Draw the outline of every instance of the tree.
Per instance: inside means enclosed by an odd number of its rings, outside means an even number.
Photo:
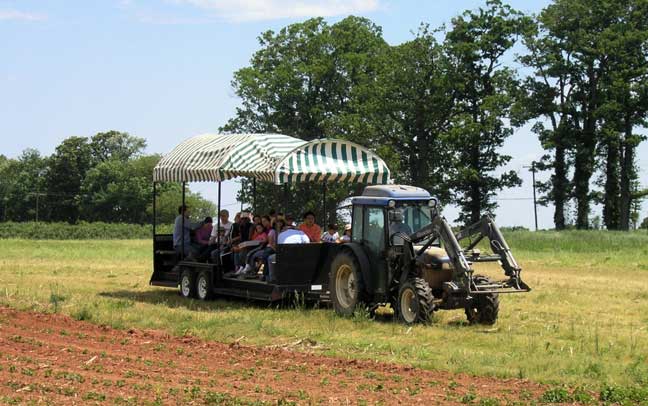
[[[497,0],[488,0],[485,8],[475,12],[467,11],[452,20],[452,26],[446,37],[445,46],[454,66],[453,82],[458,90],[456,109],[449,135],[457,155],[455,161],[452,184],[461,211],[459,220],[465,223],[477,222],[485,212],[492,213],[498,204],[491,199],[501,189],[518,185],[522,182],[514,171],[495,174],[498,169],[510,161],[511,157],[498,152],[506,139],[513,133],[513,128],[505,121],[511,117],[511,109],[517,98],[518,81],[514,70],[501,66],[506,53],[514,46],[518,37],[529,30],[532,20]]]
[[[545,156],[544,167],[553,170],[552,178],[546,188],[549,192],[548,197],[557,206],[554,217],[556,228],[564,228],[566,203],[572,195],[576,201],[576,227],[588,229],[591,200],[597,195],[590,191],[591,179],[598,166],[604,173],[604,192],[600,200],[604,203],[604,221],[609,228],[627,228],[634,166],[634,151],[638,141],[631,130],[642,121],[642,89],[645,85],[645,74],[642,67],[646,62],[645,48],[646,2],[642,0],[609,1],[557,0],[541,12],[538,18],[539,32],[527,36],[525,42],[531,53],[520,60],[533,69],[535,78],[527,81],[527,88],[536,104],[535,117],[549,118],[552,127],[546,129],[541,121],[534,126],[544,146],[554,154]],[[574,167],[571,183],[567,179],[569,165]],[[602,157],[603,163],[598,164],[597,157]]]
[[[241,98],[242,106],[236,110],[236,114],[221,130],[228,132],[276,132],[307,140],[325,137],[347,138],[366,146],[372,145],[372,138],[358,130],[359,114],[357,108],[373,86],[382,60],[380,56],[388,47],[382,36],[380,28],[366,19],[350,16],[330,26],[321,18],[311,19],[282,28],[279,32],[267,31],[259,37],[261,49],[254,54],[249,66],[236,71],[232,83],[236,94]],[[290,187],[291,200],[299,200],[301,205],[288,208],[294,213],[301,212],[305,206],[314,205],[320,198],[321,185],[298,185]],[[259,182],[257,186],[257,196],[259,207],[281,207],[277,202],[283,202],[283,189]],[[350,194],[350,187],[343,185],[329,185],[329,207],[335,207],[337,202]],[[250,181],[243,180],[240,198],[248,204],[252,203]]]
[[[83,181],[81,189],[80,210],[82,219],[88,221],[117,222],[147,224],[150,219],[147,215],[147,207],[151,204],[152,194],[152,186],[151,188],[153,166],[149,167],[147,172],[142,172],[138,163],[140,159],[123,162],[113,159],[100,163],[88,171]]]
[[[93,159],[95,164],[101,162],[111,160],[115,160],[125,162],[140,155],[146,146],[146,141],[141,138],[132,136],[128,134],[112,130],[104,133],[98,133],[90,138],[90,147]]]
[[[0,176],[2,180],[0,188],[0,193],[2,193],[3,217],[10,221],[32,221],[37,218],[40,220],[47,219],[47,203],[44,198],[45,186],[45,178],[47,171],[48,160],[42,157],[36,149],[26,149],[17,160],[7,159],[0,166]]]
[[[69,137],[60,144],[50,159],[49,171],[47,175],[47,189],[49,208],[49,218],[53,221],[67,221],[74,224],[79,218],[79,203],[81,186],[86,173],[92,167],[92,153],[87,137]]]
[[[181,204],[182,200],[182,186],[178,183],[162,183],[159,188],[156,200],[156,224],[173,224],[175,219],[178,214],[178,208]],[[205,199],[198,193],[187,191],[185,195],[185,203],[189,208],[192,221],[201,221],[208,216],[215,217],[217,209],[213,203]],[[152,203],[150,203],[146,212],[149,218],[153,217]]]

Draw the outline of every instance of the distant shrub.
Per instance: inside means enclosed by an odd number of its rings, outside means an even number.
[[[29,222],[4,222],[0,224],[0,239],[7,239],[11,238],[22,239],[57,240],[80,240],[91,239],[98,240],[121,239],[146,239],[151,238],[152,232],[152,225],[147,225],[97,222],[90,223],[82,222],[77,224],[61,223]],[[171,225],[158,226],[156,233],[171,233]]]

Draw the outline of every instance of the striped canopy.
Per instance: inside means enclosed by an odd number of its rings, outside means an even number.
[[[205,134],[190,138],[177,146],[168,154],[163,157],[154,169],[154,181],[196,182],[207,181],[220,181],[241,176],[252,177],[270,182],[274,181],[274,169],[279,161],[288,153],[306,142],[296,138],[279,134],[231,134],[223,135]]]
[[[317,140],[309,142],[281,134],[234,134],[222,135],[206,134],[193,137],[183,142],[162,158],[155,168],[153,177],[154,181],[198,182],[203,181],[220,181],[241,176],[254,178],[279,184],[306,181],[385,183],[390,182],[390,172],[383,160],[372,152],[358,145],[347,141],[330,139]]]
[[[370,184],[385,184],[390,182],[390,171],[384,161],[378,156],[369,150],[356,144],[344,140],[330,139],[320,139],[298,146],[281,160],[276,168],[276,176],[275,180],[276,184],[299,182],[350,182]]]

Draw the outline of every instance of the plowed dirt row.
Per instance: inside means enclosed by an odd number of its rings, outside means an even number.
[[[471,400],[477,403],[497,399],[503,404],[511,403],[524,404],[531,399],[537,399],[545,387],[525,380],[503,380],[492,378],[450,374],[376,362],[340,359],[282,348],[260,348],[204,341],[191,337],[174,337],[159,331],[117,330],[75,320],[63,315],[23,312],[0,307],[0,404],[51,404],[55,405],[92,404],[264,405],[317,404],[458,404]]]

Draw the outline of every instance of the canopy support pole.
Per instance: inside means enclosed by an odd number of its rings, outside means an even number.
[[[326,204],[326,198],[327,186],[325,180],[322,185],[322,191],[323,199],[322,197],[323,209],[323,214],[322,218],[324,221],[323,226],[327,227],[328,221],[328,216]]]
[[[181,243],[182,241],[181,254],[183,260],[185,257],[185,213],[186,209],[185,206],[186,182],[182,181],[182,206],[180,215],[182,216],[181,221],[181,233],[182,237]]]
[[[288,209],[287,205],[288,197],[288,185],[289,184],[285,183],[283,185],[283,207],[284,215],[287,215],[287,211]]]
[[[221,237],[220,232],[221,222],[220,218],[221,208],[221,198],[222,192],[221,185],[222,181],[218,181],[218,212],[216,224],[217,240],[217,252],[219,253],[218,258],[218,263],[220,264]]]
[[[257,205],[256,182],[256,178],[252,178],[252,185],[253,203],[252,207],[253,211],[253,215],[257,213]]]
[[[155,240],[156,230],[156,187],[157,183],[153,181],[152,200],[152,211],[153,213],[152,226],[153,236]]]

